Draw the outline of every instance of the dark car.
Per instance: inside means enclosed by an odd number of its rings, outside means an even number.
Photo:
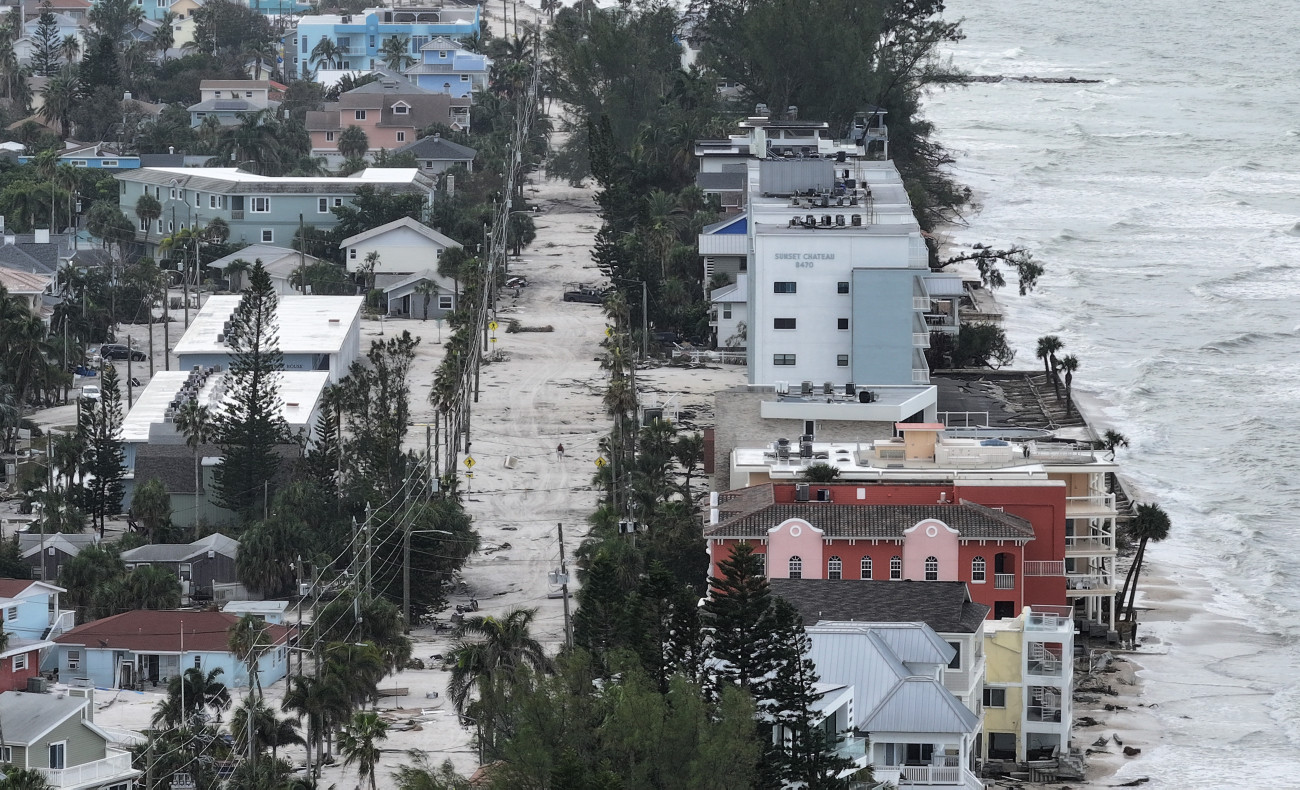
[[[132,361],[143,361],[147,360],[147,356],[143,352],[136,350],[132,350],[128,351],[128,347],[121,344],[106,344],[100,347],[100,354],[103,359],[120,359],[125,360],[129,356]]]
[[[651,336],[655,343],[666,345],[676,344],[682,341],[681,337],[677,332],[671,331],[654,331]]]
[[[605,299],[606,291],[582,285],[570,290],[566,290],[563,295],[563,301],[570,302],[578,302],[596,304],[603,304]]]

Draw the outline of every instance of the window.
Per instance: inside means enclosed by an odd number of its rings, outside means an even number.
[[[924,565],[925,581],[938,581],[939,565],[937,557],[933,556],[928,556],[925,561]]]
[[[753,555],[756,561],[759,577],[767,577],[767,559],[765,553],[757,553]]]
[[[270,243],[274,241],[274,234],[272,229],[261,229],[261,241],[265,243]]]
[[[26,670],[28,667],[28,654],[24,653],[12,657],[12,671],[17,672]]]
[[[900,556],[894,555],[890,560],[890,569],[889,571],[891,580],[902,580],[902,561]]]
[[[961,643],[957,642],[947,642],[954,650],[954,656],[950,661],[947,668],[954,670],[959,670],[961,667]]]
[[[337,197],[333,199],[333,206],[338,207],[342,206],[342,198],[337,198]]]
[[[366,110],[355,110],[354,113],[355,120],[362,121],[366,120]]]
[[[200,656],[195,656],[194,661],[194,668],[199,670],[203,669],[201,664],[202,660]]]
[[[335,139],[335,133],[331,131],[332,132],[326,132],[326,142],[333,142]]]
[[[406,141],[406,135],[405,131],[396,131],[396,142],[402,143]]]
[[[845,294],[849,293],[849,283],[842,281],[837,283],[837,293],[841,294]]]
[[[983,703],[984,707],[993,708],[1006,708],[1006,689],[1002,688],[997,688],[985,687],[983,690]]]
[[[106,159],[101,161],[101,167],[106,168],[115,168],[119,167],[119,161],[111,159]]]
[[[169,190],[169,198],[173,200],[177,198],[177,191],[174,187]]]
[[[67,650],[67,662],[69,670],[74,670],[79,669],[80,663],[80,650]]]
[[[160,218],[156,222],[156,230],[158,234],[163,234],[163,222]]]
[[[448,52],[444,50],[439,50],[438,52],[439,58],[444,59],[448,56]]]
[[[357,260],[357,252],[356,248],[349,248],[348,256],[350,260]]]
[[[368,37],[368,47],[373,49],[376,45],[376,37],[372,35]]]
[[[168,230],[169,233],[174,232],[174,223],[173,221],[169,219],[167,224]]]
[[[251,91],[246,91],[245,94],[245,98],[250,98],[250,100],[253,96],[253,92]]]
[[[66,740],[54,743],[50,743],[48,747],[49,761],[49,768],[54,769],[61,769],[65,768]]]
[[[732,319],[732,305],[729,303],[723,305],[722,312],[722,317],[725,319]]]
[[[254,213],[270,213],[269,197],[263,197],[255,196],[250,198],[250,211]]]
[[[438,306],[439,310],[449,310],[453,309],[453,295],[439,295]]]
[[[840,367],[847,367],[849,364],[849,355],[845,354],[837,354],[837,360],[836,364]]]
[[[974,583],[984,583],[986,580],[986,560],[981,556],[977,556],[972,561],[971,581]]]
[[[218,200],[218,196],[214,194],[209,195],[209,208],[214,209],[221,207]]]
[[[409,106],[403,103],[399,103],[393,106],[393,110],[394,114],[401,115],[405,115],[409,114]]]
[[[797,293],[797,282],[789,282],[779,281],[773,283],[773,293]]]
[[[0,762],[7,763],[12,763],[12,747],[8,746],[0,746]]]
[[[323,214],[329,212],[328,198],[318,198],[318,212]]]
[[[178,567],[178,576],[183,581],[189,581],[192,577],[192,567],[191,563],[180,563]]]
[[[195,196],[195,202],[194,204],[195,208],[201,208],[201,194],[196,191]]]
[[[139,219],[139,227],[140,231],[148,233],[148,221],[144,219]]]
[[[773,364],[776,366],[794,366],[796,363],[796,354],[774,354],[773,359]]]
[[[840,557],[836,556],[831,556],[828,561],[827,578],[833,580],[839,580],[843,578],[842,571],[842,561]]]
[[[837,321],[837,328],[840,330],[849,330],[849,319],[845,318],[838,318]]]
[[[802,560],[800,556],[796,555],[790,557],[788,564],[788,578],[794,579],[798,579],[802,578]]]
[[[796,318],[773,318],[773,329],[796,329]]]
[[[308,40],[306,36],[302,36],[300,39],[301,48],[301,52],[305,54],[308,52]]]
[[[862,557],[860,564],[860,578],[864,580],[870,580],[872,577],[872,557]]]

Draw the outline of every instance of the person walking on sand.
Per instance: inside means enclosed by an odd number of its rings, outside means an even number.
[[[557,445],[556,454],[557,460],[564,460],[565,449],[562,443]]]

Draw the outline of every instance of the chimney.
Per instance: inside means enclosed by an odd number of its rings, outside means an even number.
[[[174,155],[174,150],[175,150],[174,146],[169,145],[168,149],[169,153],[169,155]]]

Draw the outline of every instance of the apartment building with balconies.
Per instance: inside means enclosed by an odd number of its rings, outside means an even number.
[[[286,44],[291,44],[291,51],[286,53],[286,65],[299,74],[317,68],[368,71],[383,65],[383,48],[385,40],[395,37],[408,39],[408,54],[417,61],[422,61],[421,49],[429,42],[440,37],[458,38],[475,34],[479,31],[481,10],[478,5],[457,4],[451,4],[389,8],[369,8],[357,14],[331,14],[305,15],[299,18],[296,31],[287,39]],[[339,53],[329,62],[313,61],[313,51],[323,39],[331,40]]]

